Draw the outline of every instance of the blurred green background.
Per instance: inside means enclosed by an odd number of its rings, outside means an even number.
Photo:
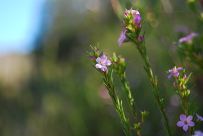
[[[183,132],[182,128],[178,128],[176,124],[179,119],[179,115],[183,113],[172,87],[172,81],[168,80],[166,71],[173,68],[175,65],[183,67],[187,69],[187,73],[193,72],[190,82],[190,86],[196,85],[192,95],[197,97],[195,104],[199,107],[198,113],[203,116],[203,85],[203,76],[196,71],[190,63],[180,58],[177,52],[177,48],[174,44],[179,38],[194,32],[202,33],[203,30],[197,28],[198,21],[195,16],[189,9],[185,0],[97,0],[46,0],[41,11],[41,17],[39,30],[35,37],[34,48],[32,52],[23,55],[14,53],[0,57],[0,135],[3,136],[125,136],[120,121],[105,88],[102,84],[102,79],[100,74],[92,67],[86,51],[90,51],[89,45],[95,46],[99,43],[100,49],[111,56],[113,52],[123,55],[128,63],[127,70],[127,76],[130,83],[137,106],[137,110],[146,110],[150,113],[143,128],[143,136],[164,136],[163,123],[152,93],[152,88],[147,76],[143,68],[143,63],[134,45],[126,43],[119,47],[117,41],[122,30],[120,27],[123,11],[130,8],[139,10],[143,19],[142,27],[146,34],[147,49],[154,72],[158,77],[160,85],[160,91],[165,100],[165,105],[170,121],[175,136],[181,135],[187,136],[188,134]],[[132,117],[117,77],[115,77],[116,88],[124,104],[127,117]],[[203,130],[203,124],[197,127]],[[202,10],[202,6],[198,7]]]

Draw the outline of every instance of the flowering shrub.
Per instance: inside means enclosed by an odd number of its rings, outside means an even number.
[[[105,55],[99,50],[99,46],[95,47],[91,47],[92,51],[88,53],[90,58],[94,64],[94,67],[102,74],[103,82],[108,91],[113,103],[122,123],[124,130],[126,136],[132,136],[132,129],[140,136],[142,135],[142,128],[145,123],[146,118],[149,113],[145,110],[138,112],[135,105],[134,99],[131,93],[131,89],[128,81],[126,75],[125,70],[127,65],[125,62],[125,58],[120,55],[118,56],[113,52],[113,57],[109,58]],[[163,97],[160,94],[158,80],[157,76],[154,76],[150,63],[146,48],[145,35],[141,32],[142,28],[142,19],[141,15],[139,11],[131,9],[124,11],[122,22],[122,31],[118,40],[118,45],[120,46],[126,42],[130,42],[134,44],[139,52],[143,60],[144,64],[144,69],[152,85],[152,90],[156,102],[163,119],[164,123],[164,129],[167,136],[172,136],[172,131],[170,126],[169,121],[163,101]],[[175,92],[179,97],[179,101],[182,107],[183,112],[180,116],[180,121],[177,121],[177,126],[182,128],[191,135],[198,136],[202,135],[201,131],[196,130],[196,127],[203,119],[200,115],[197,114],[197,109],[193,108],[193,104],[195,99],[190,96],[192,91],[187,84],[191,76],[191,72],[188,76],[184,68],[175,66],[174,68],[167,71],[169,73],[168,78],[170,81],[172,77],[173,82],[172,86],[174,87]],[[191,42],[194,38],[198,38],[199,34],[193,33],[189,35],[178,40],[177,44],[180,50],[192,59],[198,65],[201,71],[203,68],[203,63],[201,54],[203,53],[199,50],[199,54],[196,54],[197,52],[196,48],[193,49],[189,48],[187,44],[194,46]],[[123,87],[125,95],[131,110],[133,117],[133,124],[131,124],[129,119],[126,117],[123,106],[122,101],[115,90],[114,85],[114,80],[113,74],[116,74],[119,78]],[[189,55],[186,51],[190,51]]]

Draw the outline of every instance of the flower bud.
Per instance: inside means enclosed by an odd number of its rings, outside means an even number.
[[[137,26],[138,29],[141,29],[141,25],[140,22]]]
[[[143,37],[141,36],[140,37],[139,35],[138,40],[140,43],[143,39]]]
[[[94,56],[90,56],[90,58],[91,60],[95,60],[95,57]]]
[[[185,85],[180,85],[180,88],[183,90],[186,88]]]
[[[122,20],[124,24],[127,22],[126,19],[123,18]]]
[[[121,27],[123,30],[127,30],[126,27],[127,26],[121,26]]]
[[[185,80],[187,77],[187,75],[185,73],[183,77]]]
[[[123,56],[120,60],[121,62],[125,62],[125,58]]]
[[[177,87],[177,83],[175,82],[173,82],[174,87]]]
[[[142,112],[141,110],[142,122],[144,122],[146,118],[149,113],[150,112],[144,111]]]
[[[189,89],[185,92],[186,94],[184,95],[189,96],[190,94],[190,90]]]

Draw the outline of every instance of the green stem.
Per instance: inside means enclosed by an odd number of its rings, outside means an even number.
[[[158,84],[158,80],[156,76],[154,78],[153,73],[153,72],[149,62],[149,58],[148,58],[146,50],[145,45],[144,46],[142,45],[136,45],[138,46],[137,48],[140,53],[140,55],[141,55],[144,62],[146,66],[145,65],[145,70],[148,75],[149,78],[153,88],[153,92],[157,103],[162,116],[164,120],[165,130],[165,131],[167,135],[168,136],[172,136],[172,133],[171,132],[169,123],[168,118],[166,114],[166,110],[165,110],[163,102],[163,98],[160,97]],[[141,46],[143,47],[140,47]]]
[[[139,124],[139,122],[137,118],[137,114],[135,108],[136,110],[134,100],[132,96],[130,87],[129,83],[126,78],[126,73],[124,72],[121,74],[119,74],[119,77],[121,81],[124,88],[124,93],[130,106],[131,112],[132,112],[135,123],[135,124]],[[141,129],[139,130],[135,130],[138,135],[139,136],[143,135],[141,133]]]
[[[130,106],[131,111],[133,115],[133,117],[136,123],[138,123],[137,115],[135,109],[134,99],[132,97],[131,90],[129,84],[129,82],[127,81],[125,72],[121,73],[123,74],[119,74],[119,77],[125,90],[124,91],[125,95]]]
[[[124,128],[125,135],[128,136],[132,136],[132,134],[130,128],[130,124],[128,119],[126,119],[125,114],[123,108],[122,101],[120,101],[116,93],[115,94],[113,79],[112,74],[108,73],[104,72],[103,71],[104,85],[105,85],[112,100],[115,108],[120,118],[122,124]],[[110,74],[111,78],[107,78],[110,76],[107,74],[109,74]],[[113,72],[112,70],[111,73]]]

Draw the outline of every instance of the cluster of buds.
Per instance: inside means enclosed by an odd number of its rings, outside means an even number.
[[[97,58],[103,55],[103,54],[104,53],[99,51],[99,46],[95,47],[96,46],[92,47],[90,44],[90,47],[92,51],[93,52],[88,52],[90,59],[94,62],[96,62],[96,58]]]
[[[104,72],[108,71],[107,70],[107,66],[110,66],[112,64],[110,60],[108,60],[106,55],[102,54],[104,53],[99,51],[99,47],[94,47],[90,46],[92,50],[92,52],[88,52],[90,58],[95,64],[95,68],[99,69]]]
[[[143,40],[142,39],[141,37],[138,39],[141,29],[141,25],[140,22],[142,19],[139,12],[135,10],[131,10],[133,9],[124,11],[124,18],[122,20],[123,26],[120,27],[123,29],[123,30],[120,35],[119,39],[118,40],[119,46],[121,46],[123,42],[128,42],[131,38],[134,39]],[[128,34],[127,38],[126,35],[126,34]],[[130,39],[128,38],[131,37]]]
[[[113,52],[113,56],[111,60],[113,64],[114,72],[118,74],[123,74],[125,70],[127,64],[125,62],[125,58],[121,56],[116,56],[115,52],[114,54]]]
[[[174,79],[174,80],[173,84],[177,91],[175,92],[178,94],[180,95],[178,96],[185,97],[187,98],[190,94],[190,90],[188,88],[187,90],[187,85],[186,85],[191,75],[191,74],[187,77],[186,73],[185,75],[185,71],[184,69],[180,67],[176,68],[176,65],[174,68],[169,70],[170,75],[168,76],[169,80],[172,76]],[[182,70],[184,71],[181,74],[177,71]]]
[[[130,31],[135,32],[140,29],[141,29],[141,26],[140,21],[143,19],[140,17],[140,13],[138,11],[134,10],[130,9],[132,10],[128,10],[124,11],[124,18],[122,19],[124,26],[122,26],[123,30],[127,30]]]

